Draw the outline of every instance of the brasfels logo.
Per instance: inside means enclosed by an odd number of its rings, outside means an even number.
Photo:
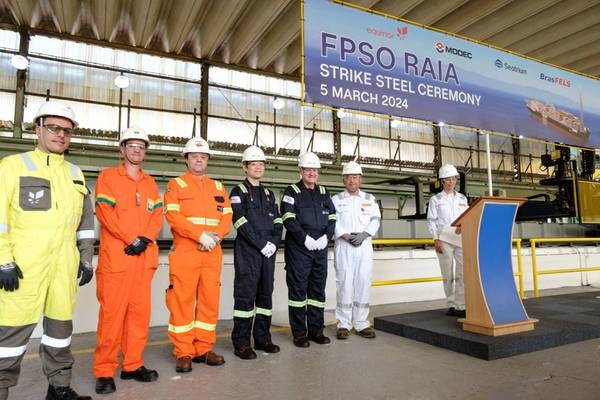
[[[539,79],[543,80],[549,83],[552,83],[556,85],[567,87],[571,87],[571,81],[567,79],[562,78],[558,76],[550,76],[543,74],[545,73],[540,73]]]
[[[512,65],[499,59],[496,59],[494,63],[496,67],[507,70],[513,72],[527,75],[527,70],[522,68],[518,66]]]
[[[447,46],[442,42],[438,40],[435,44],[435,49],[440,53],[448,53],[462,57],[470,59],[472,59],[472,53],[469,52],[464,50],[451,47]]]

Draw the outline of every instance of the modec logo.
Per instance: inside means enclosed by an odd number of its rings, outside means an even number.
[[[472,55],[471,53],[464,50],[459,49],[446,46],[443,42],[439,41],[438,40],[435,44],[435,49],[440,53],[448,53],[462,57],[470,59],[472,59]]]

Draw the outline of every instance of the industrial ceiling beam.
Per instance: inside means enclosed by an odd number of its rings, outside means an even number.
[[[592,69],[600,66],[600,54],[596,54],[583,58],[575,62],[565,65],[565,67],[576,71],[584,71]]]
[[[542,31],[551,32],[555,24],[558,26],[563,25],[565,20],[591,7],[595,4],[599,4],[597,0],[570,0],[558,3],[517,24],[512,26],[504,31],[487,38],[487,42],[503,48],[511,48],[518,52],[524,52],[531,51],[541,46],[535,47],[535,39],[528,39],[533,36],[538,39],[545,39],[537,34]],[[598,22],[598,15],[595,15],[595,21]],[[529,42],[528,46],[522,43]]]
[[[279,15],[292,3],[292,0],[272,0],[268,2],[259,1],[252,5],[249,10],[243,17],[228,41],[223,45],[228,47],[229,61],[234,64],[239,64],[252,48],[254,48]]]
[[[438,21],[457,9],[467,2],[467,0],[429,0],[424,2],[423,2],[405,14],[403,17],[411,21],[419,22],[419,23],[427,25],[433,25]]]
[[[434,24],[436,28],[451,32],[459,32],[469,26],[500,9],[513,1],[514,0],[473,0],[464,4],[460,7]]]
[[[168,36],[171,44],[171,50],[179,54],[188,40],[198,40],[197,34],[194,38],[193,30],[197,33],[197,27],[203,23],[203,17],[207,7],[208,0],[177,0],[171,11],[167,27]]]
[[[545,61],[553,58],[585,45],[590,45],[590,47],[594,48],[594,43],[600,43],[600,23],[597,24],[565,37],[538,49],[534,51],[527,53],[528,56]]]
[[[526,19],[559,2],[561,0],[547,0],[525,1],[518,0],[511,3],[492,14],[478,21],[459,32],[461,35],[482,41],[486,41],[490,37],[504,31]]]
[[[212,1],[208,13],[205,18],[205,23],[200,27],[201,56],[204,58],[210,58],[221,45],[223,41],[238,18],[241,15],[248,3],[248,0],[238,0],[234,1]]]

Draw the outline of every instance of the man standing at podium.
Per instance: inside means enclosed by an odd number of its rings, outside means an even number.
[[[467,197],[455,190],[456,185],[459,174],[456,168],[450,164],[445,164],[439,170],[438,176],[442,183],[443,191],[430,198],[427,216],[429,230],[433,237],[436,253],[439,260],[448,309],[445,315],[465,318],[463,268],[463,259],[460,227],[452,227],[451,225],[468,207]]]

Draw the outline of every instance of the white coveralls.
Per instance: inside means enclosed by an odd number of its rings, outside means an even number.
[[[432,235],[434,240],[440,240],[442,244],[443,253],[436,253],[439,260],[441,272],[443,279],[444,290],[447,300],[448,307],[453,307],[458,310],[465,310],[464,297],[463,260],[462,248],[460,236],[454,233],[456,228],[449,225],[468,208],[467,198],[462,194],[455,191],[452,195],[442,191],[429,199],[429,204],[427,218],[429,230]]]
[[[359,247],[355,247],[347,241],[340,237],[345,234],[358,233],[365,231],[372,236],[379,230],[381,215],[375,196],[361,191],[353,196],[345,191],[332,197],[336,210],[337,223],[335,229],[335,260],[337,297],[336,312],[336,318],[339,322],[337,328],[351,329],[354,322],[354,328],[358,331],[368,328],[370,324],[367,318],[369,313],[369,295],[371,283],[373,260],[372,237],[367,237]]]

